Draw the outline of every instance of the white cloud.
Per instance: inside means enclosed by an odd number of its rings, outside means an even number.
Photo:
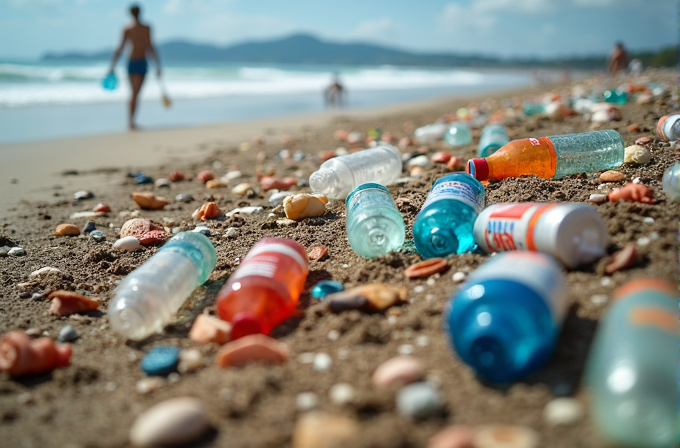
[[[403,27],[396,23],[391,19],[387,17],[361,22],[354,30],[349,33],[349,37],[357,39],[380,40],[389,40],[400,35],[403,29]]]
[[[201,14],[219,11],[223,11],[223,7],[233,2],[230,0],[215,0],[211,1],[205,0],[168,0],[163,6],[162,11],[167,14],[173,15]]]

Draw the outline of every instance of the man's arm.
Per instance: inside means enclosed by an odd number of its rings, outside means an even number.
[[[157,76],[160,77],[161,75],[161,70],[160,61],[158,56],[153,45],[153,43],[151,37],[151,27],[148,27],[148,52],[150,53],[154,60],[156,65],[157,71]]]
[[[127,40],[127,30],[124,30],[121,42],[115,52],[114,52],[109,72],[113,72],[116,64],[119,58],[122,53]]]

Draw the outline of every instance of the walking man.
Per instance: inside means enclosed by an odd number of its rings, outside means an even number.
[[[129,106],[129,129],[133,130],[137,128],[134,119],[136,108],[138,95],[145,78],[148,66],[146,57],[147,53],[151,55],[155,61],[158,77],[161,77],[161,69],[159,59],[151,40],[151,28],[147,25],[141,23],[139,19],[140,13],[140,8],[137,4],[130,7],[130,12],[135,21],[124,29],[122,40],[115,52],[111,63],[110,72],[113,72],[115,66],[126,45],[129,41],[132,47],[129,55],[128,70],[129,79],[132,91]]]

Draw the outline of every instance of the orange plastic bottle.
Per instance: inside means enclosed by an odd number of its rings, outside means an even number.
[[[235,339],[252,334],[269,334],[273,328],[293,315],[308,274],[308,258],[304,247],[292,240],[277,238],[264,238],[254,246],[223,288],[218,292],[217,303],[219,316],[232,324],[231,339]]]

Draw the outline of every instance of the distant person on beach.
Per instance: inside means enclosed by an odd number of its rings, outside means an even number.
[[[151,28],[147,25],[141,23],[139,19],[140,13],[140,8],[137,4],[130,6],[130,12],[135,21],[124,29],[121,43],[114,53],[110,68],[110,73],[112,73],[117,62],[124,49],[125,45],[129,42],[132,47],[129,55],[128,70],[129,79],[132,91],[129,106],[129,129],[137,129],[134,119],[137,103],[137,99],[147,72],[148,64],[146,59],[147,53],[151,55],[155,61],[157,71],[157,75],[160,79],[161,73],[161,69],[159,59],[151,40]]]
[[[627,71],[628,66],[628,56],[626,50],[621,42],[617,42],[614,48],[611,52],[609,56],[608,69],[611,75],[615,78],[619,73]]]
[[[342,106],[343,104],[344,88],[340,81],[338,76],[336,74],[333,79],[332,83],[327,87],[324,93],[326,105],[327,107]]]

